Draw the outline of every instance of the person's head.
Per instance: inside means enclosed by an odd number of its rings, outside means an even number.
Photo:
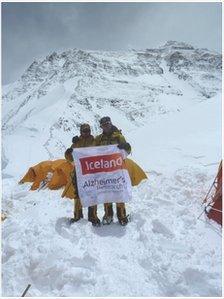
[[[106,116],[104,118],[103,116],[100,120],[100,126],[103,130],[104,133],[109,133],[111,131],[112,127],[112,123],[110,117]]]
[[[83,123],[80,127],[80,135],[85,138],[86,137],[90,136],[91,132],[91,130],[89,124],[84,123],[84,125]]]

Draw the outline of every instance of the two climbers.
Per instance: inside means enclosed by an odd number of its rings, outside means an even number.
[[[65,154],[65,158],[71,162],[73,162],[72,152],[73,148],[93,146],[101,146],[105,145],[118,144],[118,149],[124,149],[128,155],[131,151],[131,146],[126,141],[120,130],[112,124],[110,117],[107,116],[100,119],[100,126],[102,130],[102,133],[94,138],[91,134],[90,126],[87,124],[82,124],[80,128],[80,136],[73,137],[72,142],[72,146],[66,150]],[[116,203],[116,209],[118,220],[121,225],[125,225],[128,223],[128,219],[126,215],[125,203]],[[103,224],[110,224],[113,220],[113,214],[114,216],[113,207],[113,203],[104,203],[104,209]],[[92,222],[93,225],[100,225],[100,221],[97,215],[97,205],[88,208],[88,220]],[[76,201],[75,199],[74,217],[72,221],[77,221],[83,217],[82,208],[81,203],[78,195]],[[77,191],[77,183],[75,169],[72,175],[73,185]]]

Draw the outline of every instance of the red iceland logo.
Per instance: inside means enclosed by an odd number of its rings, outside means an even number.
[[[123,169],[123,161],[122,157],[120,153],[113,153],[115,154],[105,155],[95,156],[83,158],[80,158],[80,161],[83,175],[87,174],[91,174],[101,172],[111,172],[116,170]]]

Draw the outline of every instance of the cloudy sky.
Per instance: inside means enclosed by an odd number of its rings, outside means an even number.
[[[112,50],[141,49],[160,46],[168,40],[186,41],[196,47],[207,48],[221,53],[221,3],[189,3],[158,3],[133,3],[129,2],[123,3],[77,3],[58,3],[48,2],[36,3],[32,2],[22,3],[18,2],[10,3],[1,3],[2,7],[2,78],[3,84],[14,82],[35,59],[43,58],[54,51],[59,52],[72,48],[95,50]]]

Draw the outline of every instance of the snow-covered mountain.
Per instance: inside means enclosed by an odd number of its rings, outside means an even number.
[[[221,55],[205,49],[196,49],[185,43],[170,41],[160,48],[137,51],[117,52],[70,50],[60,54],[54,53],[41,61],[34,61],[18,81],[3,88],[2,123],[2,164],[3,192],[2,209],[8,216],[2,224],[2,288],[3,296],[20,296],[27,285],[32,284],[27,296],[53,296],[57,297],[68,296],[146,296],[182,296],[221,296],[222,280],[221,228],[216,223],[207,219],[204,214],[199,217],[203,210],[202,201],[214,179],[221,157]],[[131,220],[126,227],[119,226],[115,217],[113,225],[94,228],[87,221],[86,208],[82,220],[71,226],[67,226],[67,219],[73,215],[73,201],[61,198],[62,190],[53,191],[45,190],[31,192],[29,184],[18,185],[19,180],[30,166],[43,160],[63,158],[64,151],[71,143],[72,136],[79,134],[79,124],[89,121],[94,135],[100,132],[98,119],[108,114],[116,126],[120,128],[132,146],[131,158],[143,168],[149,177],[133,190],[133,200],[127,204],[127,213],[131,215]],[[98,205],[98,217],[103,217],[103,205]]]
[[[71,50],[58,54],[54,52],[41,61],[34,61],[18,81],[3,88],[3,135],[21,131],[33,137],[45,134],[42,143],[51,158],[57,155],[62,155],[66,146],[70,143],[71,137],[78,132],[78,126],[83,122],[90,122],[94,134],[99,131],[98,122],[99,118],[105,115],[111,115],[115,124],[126,132],[149,123],[159,115],[179,111],[186,107],[215,96],[221,91],[221,55],[205,49],[196,49],[185,43],[170,41],[158,49],[148,49],[140,51],[114,52]]]

